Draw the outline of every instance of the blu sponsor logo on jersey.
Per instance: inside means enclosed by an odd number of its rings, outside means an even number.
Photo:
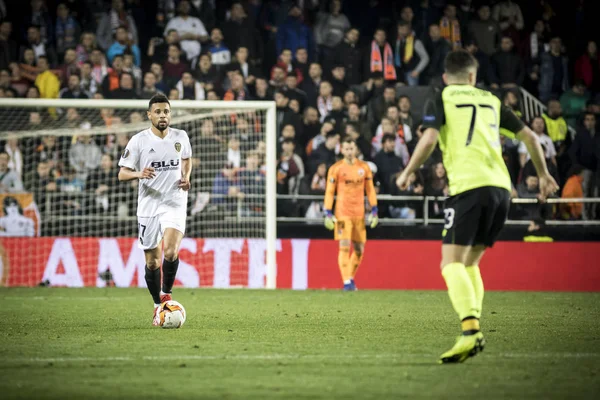
[[[174,170],[178,169],[180,164],[180,159],[175,159],[177,160],[161,161],[155,161],[151,163],[151,167],[155,169],[158,172],[170,170]]]

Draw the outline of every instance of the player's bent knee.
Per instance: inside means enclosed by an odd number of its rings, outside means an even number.
[[[175,261],[178,257],[178,253],[176,249],[174,248],[165,248],[164,252],[164,256],[165,260],[170,261]]]
[[[151,258],[153,259],[146,260],[146,265],[148,269],[153,270],[159,269],[161,264],[160,261],[160,259],[156,258]]]

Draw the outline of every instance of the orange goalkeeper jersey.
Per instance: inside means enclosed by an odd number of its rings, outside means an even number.
[[[325,209],[330,210],[332,209],[334,198],[337,191],[337,197],[335,211],[336,218],[364,218],[365,210],[364,196],[366,191],[369,203],[372,207],[377,205],[376,195],[373,183],[373,176],[368,164],[360,160],[356,160],[351,164],[344,160],[340,160],[329,168],[328,174],[326,191],[325,196]]]

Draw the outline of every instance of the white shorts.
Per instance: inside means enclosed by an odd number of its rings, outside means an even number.
[[[185,235],[186,219],[186,212],[175,213],[173,212],[168,212],[152,217],[138,217],[139,241],[138,247],[143,250],[148,250],[157,248],[162,240],[164,233],[167,228],[173,228]]]

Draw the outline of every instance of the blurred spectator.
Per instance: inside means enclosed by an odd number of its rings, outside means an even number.
[[[306,93],[308,105],[312,107],[317,107],[317,99],[319,95],[319,87],[322,80],[322,68],[320,64],[316,63],[311,63],[309,67],[309,74],[308,78],[304,79],[300,85],[300,89]]]
[[[511,0],[506,0],[500,2],[494,6],[492,14],[494,20],[498,21],[503,32],[503,33],[521,31],[524,26],[524,21],[520,6]]]
[[[256,100],[268,101],[272,101],[274,97],[272,89],[269,86],[265,78],[259,77],[255,81],[253,97]]]
[[[196,80],[204,87],[205,91],[211,90],[215,88],[215,85],[218,81],[218,72],[215,66],[212,65],[212,61],[210,53],[205,53],[200,56],[199,61],[199,66],[194,72]]]
[[[336,162],[336,149],[339,143],[340,135],[334,131],[329,131],[325,137],[325,141],[318,146],[315,150],[311,152],[308,158],[308,168],[307,170],[309,174],[313,174],[316,170],[317,166],[322,163],[326,164],[328,168]]]
[[[95,196],[91,212],[102,213],[109,211],[116,211],[116,205],[122,200],[108,195],[115,195],[119,186],[119,182],[117,178],[118,174],[115,167],[112,156],[108,154],[103,154],[101,158],[100,167],[92,171],[88,176],[85,185],[86,190],[93,192]]]
[[[583,184],[584,180],[584,168],[579,165],[574,165],[569,172],[569,176],[562,191],[561,198],[565,199],[570,198],[583,198],[584,196]],[[583,219],[590,219],[584,217],[584,203],[577,202],[579,203],[561,203],[559,206],[559,211],[561,219],[573,220]],[[591,219],[595,218],[593,215]],[[597,205],[592,203],[593,206]]]
[[[35,85],[39,90],[41,98],[58,98],[60,86],[60,82],[58,77],[54,73],[49,70],[48,60],[46,56],[40,56],[38,59],[38,67],[41,72],[37,77],[35,81]]]
[[[21,180],[23,176],[23,154],[19,146],[18,139],[16,136],[12,136],[7,137],[5,147],[4,145],[4,150],[9,156],[10,160],[8,164],[8,168],[16,173]]]
[[[408,178],[408,186],[406,190],[401,190],[397,182],[398,182],[399,174],[395,174],[392,178],[391,190],[390,194],[396,196],[422,196],[424,192],[423,180],[419,171],[410,174]],[[389,205],[388,210],[390,217],[395,218],[411,220],[416,218],[418,214],[417,207],[418,207],[418,203],[406,201],[395,201]]]
[[[49,46],[54,43],[54,31],[52,21],[46,5],[43,0],[30,0],[31,11],[25,18],[21,27],[27,27],[34,25],[38,27],[41,42]]]
[[[489,58],[497,51],[500,40],[500,33],[501,29],[497,21],[491,18],[490,6],[486,4],[481,4],[478,10],[478,15],[479,19],[473,20],[468,24],[468,33],[469,39],[473,41],[481,51],[483,51]]]
[[[178,16],[171,19],[166,26],[164,35],[166,36],[169,30],[174,29],[178,32],[181,42],[180,47],[186,54],[187,58],[191,64],[192,68],[196,66],[197,59],[201,52],[201,42],[206,42],[208,39],[208,33],[202,21],[196,17],[190,16],[190,2],[187,0],[183,0],[179,3],[178,10]],[[169,58],[171,58],[171,46],[169,49]]]
[[[242,75],[236,70],[232,77],[231,82],[231,88],[224,94],[223,100],[250,100],[250,97],[244,87],[244,83]]]
[[[282,150],[280,159],[277,166],[277,194],[288,195],[297,195],[302,181],[305,174],[304,165],[301,158],[294,152],[295,146],[293,139],[285,139],[281,146]],[[277,204],[277,212],[278,216],[290,217],[295,216],[297,201],[296,199],[278,199]]]
[[[184,72],[180,81],[176,84],[175,88],[178,89],[179,99],[188,100],[205,100],[205,92],[200,83],[195,80],[190,72]]]
[[[410,86],[418,86],[419,82],[419,77],[429,63],[429,57],[422,42],[414,34],[410,25],[401,21],[397,27],[397,38],[394,45],[394,64],[396,68],[396,73],[398,78]]]
[[[94,95],[97,91],[100,83],[94,78],[93,73],[93,66],[90,61],[86,61],[81,65],[80,72],[80,89],[85,92],[86,92],[90,95]]]
[[[110,92],[108,98],[125,100],[128,99],[136,99],[138,98],[136,90],[134,86],[134,79],[132,74],[125,71],[121,73],[119,80],[119,88]]]
[[[371,42],[370,46],[365,49],[366,53],[363,58],[364,60],[364,71],[368,71],[368,75],[371,76],[375,74],[383,76],[384,80],[394,82],[397,80],[396,70],[394,66],[394,57],[391,46],[386,40],[386,34],[384,29],[380,28],[374,32],[374,38]]]
[[[424,192],[426,196],[432,196],[441,197],[448,196],[448,180],[443,163],[440,162],[436,164],[433,164],[426,179]],[[430,216],[436,217],[443,215],[443,201],[434,200],[430,202]]]
[[[598,197],[600,189],[600,136],[597,132],[596,122],[597,123],[595,114],[586,112],[583,121],[583,127],[578,130],[573,142],[568,151],[572,164],[581,166],[582,170],[583,183],[583,190],[586,197]],[[597,205],[592,203],[584,208],[584,218],[589,219],[596,217],[595,213],[591,213],[592,207]]]
[[[525,70],[523,62],[520,56],[513,50],[514,46],[513,40],[507,36],[503,36],[501,42],[501,49],[493,55],[491,59],[491,76],[492,88],[497,89],[498,87],[505,88],[513,88],[521,85],[524,78]]]
[[[542,102],[546,102],[552,98],[557,98],[565,91],[569,89],[569,81],[568,58],[562,54],[562,42],[559,37],[555,37],[550,40],[550,51],[543,53],[540,57],[540,64],[539,83],[538,87],[539,93],[539,97]]]
[[[347,124],[351,123],[355,125],[360,133],[369,143],[373,135],[372,134],[369,124],[361,113],[361,110],[358,104],[355,102],[348,105],[348,116],[346,120]]]
[[[180,57],[181,53],[181,48],[179,44],[169,44],[168,57],[167,61],[163,64],[164,76],[165,82],[168,87],[173,87],[179,80],[185,71],[186,72],[188,70],[188,66],[186,63],[182,62]]]
[[[211,42],[208,51],[210,52],[212,59],[212,64],[216,66],[218,71],[222,66],[227,65],[231,63],[231,53],[224,43],[223,39],[224,39],[222,32],[219,28],[213,28],[211,32]]]
[[[150,68],[150,72],[154,73],[156,77],[156,88],[160,91],[164,93],[168,93],[169,89],[167,85],[164,80],[164,75],[162,66],[160,64],[152,63]]]
[[[174,29],[170,29],[165,36],[165,38],[160,37],[150,38],[147,51],[147,56],[151,58],[152,62],[157,63],[162,65],[167,60],[168,56],[168,49],[170,44],[177,43],[180,41],[178,32]]]
[[[141,90],[142,82],[142,69],[134,64],[134,56],[130,50],[127,48],[123,54],[123,70],[132,74],[136,91],[138,92]]]
[[[57,7],[56,15],[57,15],[55,30],[56,49],[59,57],[61,57],[67,49],[76,47],[80,33],[80,26],[76,19],[71,16],[68,4],[66,3],[60,3]]]
[[[476,45],[471,39],[467,39],[465,45],[465,50],[466,50],[475,57],[478,62],[477,79],[477,86],[486,86],[490,85],[492,68],[491,70],[489,57],[479,49]]]
[[[69,154],[69,163],[76,173],[78,178],[84,183],[89,173],[99,167],[102,154],[100,149],[96,143],[95,143],[90,135],[81,135],[77,138],[77,142],[72,145]]]
[[[552,140],[557,150],[559,155],[563,153],[567,145],[565,142],[567,138],[568,130],[567,124],[565,120],[562,116],[562,109],[559,101],[553,99],[548,102],[548,107],[547,112],[542,115],[545,122],[548,135]]]
[[[121,26],[116,29],[115,40],[112,44],[108,49],[106,55],[108,62],[111,63],[115,55],[119,54],[123,55],[127,50],[133,52],[135,65],[139,67],[141,64],[141,53],[139,47],[135,44],[133,44],[131,40],[125,27]]]
[[[295,54],[295,58],[292,62],[293,69],[298,71],[300,76],[302,77],[302,81],[298,81],[300,84],[308,75],[309,66],[307,49],[301,47],[297,47]]]
[[[350,23],[347,17],[341,12],[342,0],[331,0],[329,3],[329,13],[320,11],[317,15],[314,30],[314,38],[316,43],[319,47],[319,58],[322,60],[330,59],[333,49],[343,41],[345,32],[350,28]]]
[[[162,93],[163,92],[157,89],[156,84],[157,79],[155,74],[151,72],[147,72],[144,76],[144,83],[139,96],[142,99],[150,99],[154,95],[158,93]]]
[[[36,165],[35,170],[32,170],[26,173],[24,177],[24,184],[25,188],[28,192],[33,193],[34,199],[41,213],[45,213],[46,209],[46,196],[47,192],[54,192],[58,189],[54,178],[52,169],[49,163],[45,161],[41,161]]]
[[[456,5],[452,4],[446,4],[444,9],[443,16],[440,21],[441,37],[448,41],[453,50],[459,49],[462,45],[461,28],[460,23],[457,17]]]
[[[446,55],[451,51],[451,48],[447,41],[441,38],[441,33],[439,25],[433,23],[429,28],[428,36],[425,38],[424,43],[425,49],[429,56],[429,62],[421,80],[425,83],[430,83],[434,79],[436,80],[436,84],[441,85],[441,78],[444,71],[444,63]]]
[[[85,185],[85,180],[77,176],[76,171],[72,166],[66,166],[61,176],[56,179],[56,184],[60,193],[65,193],[59,197],[57,202],[54,198],[52,204],[52,209],[58,209],[59,212],[64,215],[82,215],[82,206],[81,197],[72,196],[73,193],[80,193],[84,191]]]
[[[94,79],[98,84],[102,84],[104,80],[110,69],[107,64],[104,55],[101,50],[97,49],[93,49],[90,55],[90,61],[92,64],[92,75]],[[122,64],[122,56],[120,59]],[[114,58],[113,63],[114,65]]]
[[[277,27],[276,36],[276,50],[277,54],[281,54],[284,49],[290,49],[293,54],[298,47],[307,48],[309,59],[311,59],[314,54],[313,36],[309,27],[304,24],[301,18],[302,12],[301,8],[295,4],[290,5],[287,17],[283,23]]]
[[[81,34],[80,42],[76,47],[77,61],[80,66],[86,61],[90,60],[91,55],[92,51],[96,49],[97,47],[95,34],[91,32],[85,32]]]
[[[388,109],[388,113],[386,117],[382,118],[381,123],[376,130],[376,134],[371,141],[371,145],[374,153],[378,152],[382,147],[382,138],[387,134],[391,134],[395,136],[395,154],[403,160],[403,164],[406,165],[410,157],[409,151],[404,138],[405,136],[405,129],[409,132],[409,128],[403,124],[398,122],[398,115],[397,106],[391,105]]]
[[[533,132],[537,134],[540,143],[545,152],[545,158],[551,160],[555,167],[557,164],[556,157],[557,153],[551,138],[545,134],[545,123],[543,118],[538,116],[533,119],[530,125]],[[530,160],[530,155],[524,142],[519,143],[518,151],[520,162],[520,166],[524,167],[526,163]]]
[[[226,45],[232,52],[237,52],[240,47],[246,48],[248,53],[248,58],[252,66],[257,66],[262,62],[263,56],[263,44],[259,33],[253,21],[249,18],[240,2],[236,1],[231,6],[230,15],[230,19],[224,22],[222,27]]]
[[[510,89],[506,90],[502,99],[503,100],[503,104],[511,109],[515,115],[521,119],[523,119],[523,115],[520,109],[518,94],[517,89]]]
[[[575,79],[579,80],[583,80],[587,88],[591,90],[595,94],[600,93],[600,60],[598,57],[597,45],[595,41],[589,41],[586,49],[586,53],[579,57],[575,65]]]
[[[383,135],[381,149],[374,157],[374,161],[377,166],[377,179],[381,185],[381,193],[387,194],[391,194],[391,187],[394,183],[392,180],[392,176],[402,171],[405,165],[402,159],[395,154],[395,148],[396,136],[390,132]]]
[[[579,118],[584,110],[589,99],[589,93],[586,93],[586,88],[583,81],[576,81],[572,88],[561,95],[560,101],[564,116],[566,121],[569,126],[574,127],[578,126]]]
[[[17,91],[19,97],[24,97],[28,89],[31,85],[32,81],[22,73],[21,69],[17,63],[15,61],[9,65],[10,73],[10,77],[9,86],[13,89]]]
[[[286,77],[286,84],[285,89],[287,93],[290,100],[297,100],[299,107],[299,113],[302,113],[307,103],[307,98],[306,93],[301,90],[297,88],[297,79],[296,75],[291,74]]]
[[[114,56],[112,63],[112,68],[108,70],[108,72],[103,79],[101,84],[102,88],[102,93],[106,98],[110,97],[110,92],[118,89],[120,85],[120,76],[123,71],[123,56],[119,54]]]
[[[199,19],[204,25],[208,31],[212,30],[216,24],[215,13],[215,9],[214,9],[216,1],[190,0],[190,15]]]
[[[314,173],[310,182],[310,186],[308,194],[318,196],[324,196],[326,188],[327,172],[327,167],[325,163],[319,164],[315,173]],[[323,210],[324,206],[322,201],[312,201],[309,205],[306,212],[305,217],[312,219],[320,219],[324,217],[324,212]]]
[[[54,136],[42,136],[40,144],[35,148],[34,153],[34,163],[47,162],[52,170],[53,169],[59,168],[62,161],[60,151],[57,145],[57,138]],[[35,113],[39,119],[41,124],[41,118],[39,117],[39,113]]]
[[[347,123],[344,127],[344,131],[345,135],[351,137],[356,142],[357,148],[359,152],[360,159],[367,161],[371,160],[371,156],[372,150],[370,142],[360,133],[359,129],[359,125],[355,123]]]
[[[242,199],[244,196],[244,191],[245,189],[238,179],[237,180],[235,167],[230,163],[226,163],[214,178],[212,192],[213,195],[212,200],[213,203],[223,205],[227,210],[232,211],[235,207],[238,199]]]
[[[260,170],[260,158],[256,151],[252,151],[247,154],[246,158],[245,167],[239,173],[239,179],[246,195],[255,196],[265,196],[265,182],[266,178],[264,173]],[[263,211],[264,205],[264,200],[259,197],[251,197],[244,202],[244,211],[250,215],[255,215]]]
[[[396,89],[392,86],[386,86],[380,93],[373,96],[367,105],[367,112],[368,120],[371,125],[372,130],[375,131],[377,127],[381,122],[382,117],[384,117],[387,112],[387,108],[391,105],[395,105]]]
[[[348,89],[348,85],[345,81],[345,68],[343,64],[339,64],[333,66],[331,73],[331,80],[330,82],[332,86],[332,92],[333,96],[337,96],[342,97]]]
[[[20,59],[23,59],[24,53],[29,48],[33,49],[35,57],[36,63],[39,62],[39,58],[42,56],[46,56],[50,66],[57,66],[57,58],[56,53],[53,47],[43,41],[41,35],[40,31],[40,27],[36,25],[30,25],[27,30],[27,43],[21,46],[20,55]]]
[[[23,192],[24,188],[21,179],[15,171],[9,169],[10,158],[9,154],[4,151],[0,152],[0,193],[16,193]]]
[[[103,14],[99,22],[96,34],[98,46],[105,51],[107,51],[113,42],[113,39],[119,27],[124,27],[127,32],[127,38],[131,44],[138,44],[138,31],[134,19],[124,7],[124,0],[112,0],[112,5],[110,9],[107,13]]]
[[[332,91],[332,85],[327,81],[321,81],[319,88],[319,95],[317,98],[317,108],[319,112],[321,124],[327,117],[332,109],[332,98],[333,100]]]
[[[239,138],[234,135],[229,138],[227,148],[227,162],[231,164],[236,168],[240,168],[241,166],[242,156],[240,148],[240,142]]]
[[[343,65],[345,69],[345,76],[347,84],[351,86],[360,84],[363,82],[362,71],[362,52],[358,46],[359,34],[359,30],[355,28],[351,28],[346,32],[344,40],[337,45],[333,51],[333,65]]]
[[[539,191],[539,178],[535,175],[531,175],[523,179],[517,186],[518,198],[542,199],[542,196]],[[521,204],[519,207],[524,214],[525,219],[529,219],[544,218],[543,212],[545,207],[538,204]]]
[[[433,24],[439,24],[440,18],[439,9],[437,5],[433,5],[431,0],[418,0],[413,2],[413,6],[412,10],[414,13],[412,24],[418,37],[422,37],[426,35],[428,28]]]
[[[259,74],[258,69],[248,63],[248,50],[246,47],[240,46],[235,53],[235,61],[231,67],[236,69],[243,75],[244,81],[246,85],[254,85],[256,78]]]
[[[59,94],[59,98],[64,99],[88,99],[89,95],[82,90],[80,84],[80,79],[78,75],[71,75],[68,80],[68,86],[60,90]]]
[[[296,141],[297,145],[305,149],[309,141],[318,135],[321,127],[318,116],[318,111],[313,107],[308,106],[304,111],[301,125],[297,135],[296,136]],[[301,151],[303,155],[306,151]]]
[[[8,68],[9,64],[14,61],[17,61],[19,56],[17,43],[11,39],[12,27],[12,22],[6,20],[0,21],[0,69]]]
[[[277,110],[276,116],[277,124],[277,132],[279,136],[283,127],[288,124],[292,124],[297,132],[301,124],[301,119],[299,115],[289,108],[289,97],[285,91],[280,90],[275,93],[275,99]]]
[[[80,71],[75,50],[73,49],[67,49],[63,57],[63,62],[58,68],[58,72],[57,74],[61,81],[61,86],[66,86],[68,80],[71,75],[79,75]]]
[[[294,67],[293,62],[292,49],[284,48],[281,52],[277,63],[272,69],[272,79],[278,81],[285,79],[286,76],[290,74],[296,74],[299,83],[304,79],[302,72]],[[277,79],[273,76],[273,73],[276,68],[281,68],[284,73],[281,78]]]
[[[540,65],[539,64],[541,54],[549,51],[549,39],[545,30],[545,26],[543,20],[537,20],[534,26],[534,30],[528,36],[523,45],[523,49],[522,53],[525,61]]]

